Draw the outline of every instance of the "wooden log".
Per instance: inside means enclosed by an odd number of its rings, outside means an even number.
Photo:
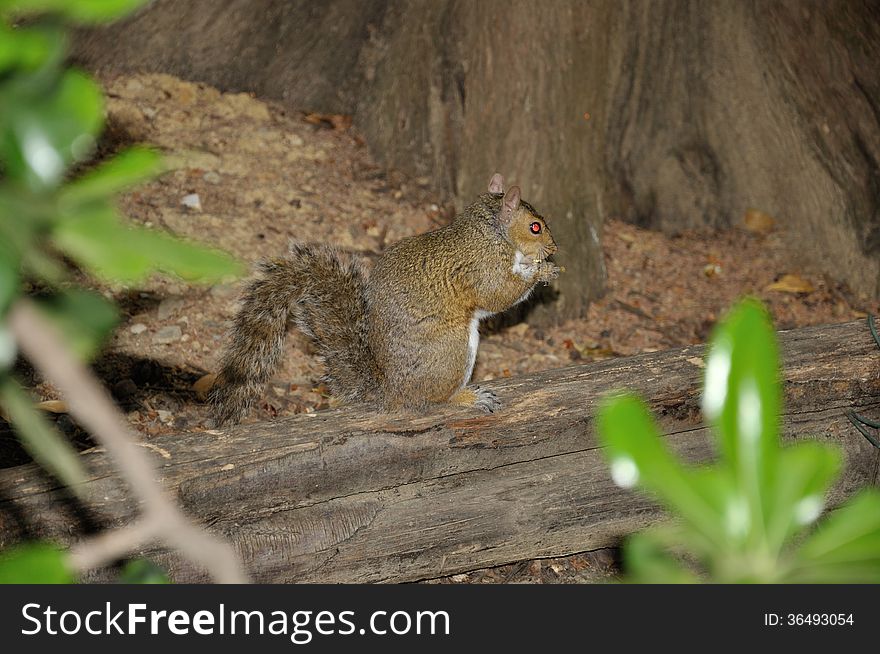
[[[488,416],[448,407],[423,416],[388,416],[357,409],[335,410],[216,432],[200,432],[156,438],[143,444],[157,454],[163,483],[192,514],[232,540],[255,580],[278,582],[391,582],[427,579],[523,559],[570,554],[615,544],[621,536],[658,520],[661,512],[638,493],[618,489],[611,481],[591,425],[597,404],[608,391],[631,387],[647,398],[673,449],[693,462],[711,457],[711,435],[701,422],[699,407],[703,348],[695,346],[526,375],[489,384],[506,403],[502,411]],[[880,454],[847,421],[843,412],[851,407],[875,418],[880,410],[880,355],[863,322],[798,329],[780,333],[784,365],[785,408],[782,428],[786,439],[817,439],[838,444],[845,451],[845,469],[830,495],[832,505],[865,485],[877,483]],[[83,454],[90,472],[88,487],[95,499],[87,513],[74,509],[61,490],[31,465],[0,471],[0,548],[26,537],[49,537],[68,544],[88,528],[126,525],[138,512],[102,451],[93,450]],[[143,552],[167,567],[176,581],[201,581],[205,576],[172,553],[157,547]]]

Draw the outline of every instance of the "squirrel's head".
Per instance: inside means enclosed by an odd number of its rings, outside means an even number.
[[[495,196],[501,196],[500,209],[497,216],[499,225],[513,245],[529,259],[543,260],[556,252],[558,248],[544,219],[531,205],[521,199],[521,189],[514,185],[505,192],[503,178],[499,173],[495,173],[489,183],[488,192]]]

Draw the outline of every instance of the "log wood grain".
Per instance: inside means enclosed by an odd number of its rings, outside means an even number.
[[[489,383],[506,405],[498,413],[486,416],[451,407],[420,416],[389,416],[351,408],[214,431],[158,437],[142,444],[157,455],[164,485],[177,496],[188,512],[231,540],[255,580],[267,582],[395,582],[428,579],[524,559],[565,555],[612,545],[624,535],[662,518],[655,504],[637,493],[614,486],[591,426],[596,408],[604,394],[619,388],[633,388],[647,399],[674,450],[693,462],[711,458],[711,435],[702,423],[699,408],[703,347],[694,346],[543,372]],[[863,322],[796,329],[780,333],[785,401],[782,430],[786,439],[817,439],[838,444],[844,450],[846,465],[830,496],[832,505],[878,478],[879,453],[847,421],[843,412],[851,407],[872,417],[880,416],[880,355]],[[91,474],[87,485],[94,500],[87,510],[77,506],[33,464],[0,471],[0,548],[28,537],[52,538],[67,544],[91,529],[126,525],[137,513],[137,508],[101,450],[82,454]],[[167,567],[175,581],[203,581],[205,576],[172,553],[158,548],[142,552]]]

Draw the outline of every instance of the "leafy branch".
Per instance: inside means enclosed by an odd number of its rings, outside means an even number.
[[[632,395],[622,395],[607,401],[598,415],[598,432],[607,452],[613,479],[623,487],[638,486],[655,497],[677,519],[632,537],[625,548],[631,581],[669,583],[708,580],[725,583],[738,582],[837,583],[880,582],[880,492],[866,489],[815,525],[825,506],[825,496],[840,470],[842,454],[834,447],[814,440],[782,447],[778,436],[781,407],[777,345],[769,317],[758,301],[748,300],[735,307],[714,334],[708,350],[702,410],[715,435],[719,460],[706,467],[683,466],[665,447],[644,403]]]
[[[156,272],[178,275],[186,280],[208,282],[239,273],[239,265],[229,256],[123,220],[114,205],[117,194],[162,172],[159,153],[138,147],[125,150],[71,181],[70,169],[91,157],[104,123],[104,100],[99,86],[86,73],[66,67],[66,22],[91,23],[120,18],[144,3],[140,0],[0,0],[0,281],[0,405],[31,456],[83,499],[84,466],[73,448],[36,409],[11,372],[18,349],[63,393],[73,416],[107,449],[143,507],[143,517],[133,525],[75,545],[69,556],[51,547],[20,550],[0,561],[0,580],[10,568],[10,557],[39,556],[47,572],[59,566],[46,564],[46,556],[60,556],[62,569],[82,571],[116,559],[156,539],[177,548],[221,582],[245,581],[245,576],[230,546],[193,524],[161,490],[150,458],[137,443],[139,439],[83,362],[93,355],[116,322],[116,309],[100,295],[77,287],[71,264],[107,282],[138,283]],[[24,286],[41,288],[40,298],[23,298]],[[15,26],[22,17],[28,18],[25,26]]]

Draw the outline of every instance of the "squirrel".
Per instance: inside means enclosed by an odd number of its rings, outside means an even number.
[[[290,321],[313,342],[326,368],[325,380],[335,401],[342,404],[367,402],[388,411],[408,410],[421,411],[436,403],[451,403],[493,412],[501,406],[495,394],[478,386],[469,386],[479,341],[478,322],[526,300],[537,284],[555,279],[561,270],[546,259],[558,249],[543,217],[521,197],[519,186],[504,191],[502,175],[496,173],[491,179],[487,191],[445,227],[399,241],[383,253],[368,276],[361,262],[325,246],[292,242],[288,256],[259,263],[259,275],[246,289],[209,399],[217,425],[240,422],[275,369],[282,354],[284,337]]]

